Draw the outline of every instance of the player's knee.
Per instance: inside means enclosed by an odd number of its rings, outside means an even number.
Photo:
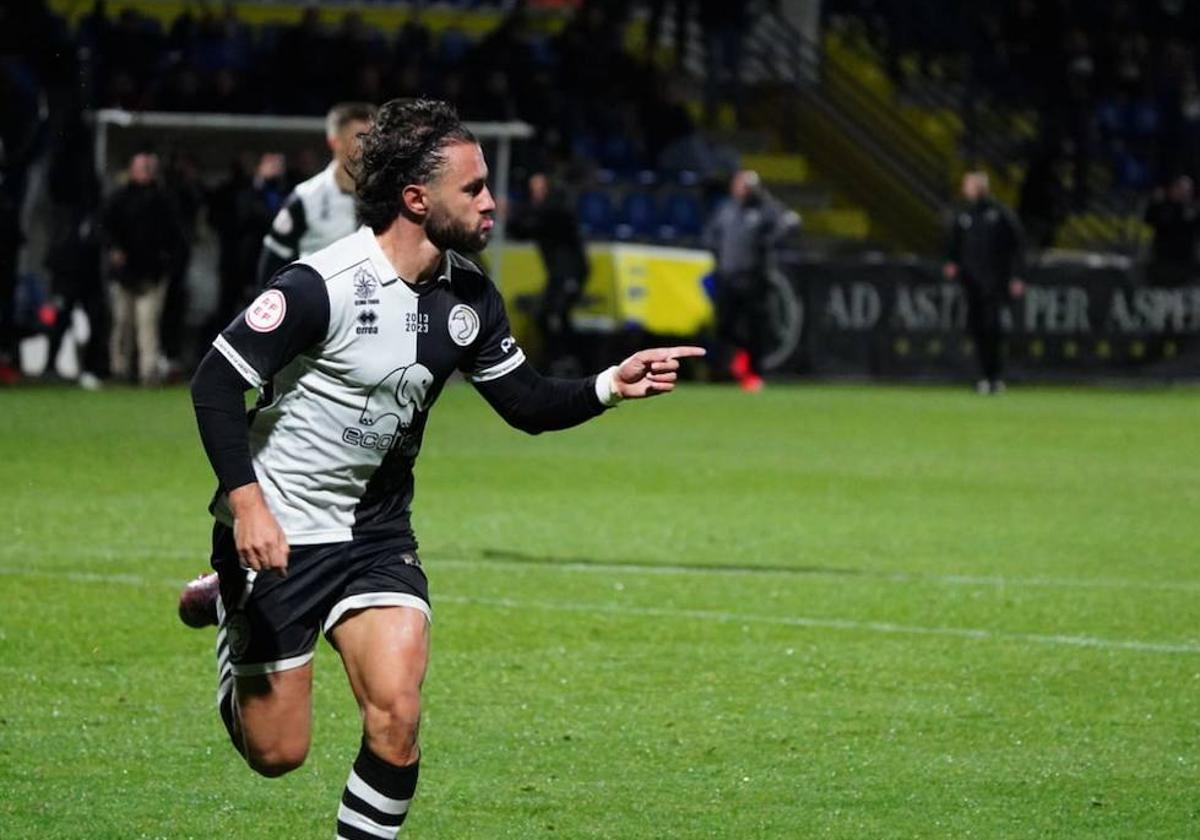
[[[283,743],[263,748],[248,747],[245,754],[246,762],[256,773],[269,778],[277,778],[301,767],[306,759],[308,751],[308,743]]]
[[[404,692],[384,703],[367,703],[363,708],[364,730],[373,752],[393,764],[402,766],[415,762],[419,755],[418,743],[420,712],[420,701],[418,692]]]

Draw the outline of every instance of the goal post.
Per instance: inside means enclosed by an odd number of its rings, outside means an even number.
[[[234,154],[247,148],[287,152],[313,147],[313,138],[324,138],[325,122],[324,117],[145,111],[135,112],[118,109],[102,109],[93,112],[95,166],[107,189],[113,173],[124,165],[131,153],[148,144],[164,144],[187,149],[210,168],[225,166]],[[533,127],[521,121],[495,122],[469,122],[465,124],[481,142],[496,145],[491,161],[496,199],[509,195],[513,142],[533,137]],[[492,243],[487,255],[490,273],[497,285],[502,283],[503,251],[506,239],[506,221],[503,213],[497,211]]]

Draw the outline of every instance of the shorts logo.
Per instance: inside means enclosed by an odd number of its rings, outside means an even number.
[[[377,287],[377,281],[370,271],[366,267],[361,267],[354,273],[353,280],[355,297],[359,299],[366,299],[371,297],[375,294]]]
[[[271,289],[262,293],[246,310],[245,319],[247,325],[257,332],[269,332],[275,330],[283,321],[286,311],[286,299],[283,293],[277,289]]]
[[[464,347],[470,345],[480,332],[480,320],[474,309],[464,304],[458,304],[451,309],[448,320],[448,328],[450,336],[457,345]]]
[[[240,657],[248,647],[251,634],[249,620],[243,612],[236,612],[227,616],[225,626],[231,657]]]

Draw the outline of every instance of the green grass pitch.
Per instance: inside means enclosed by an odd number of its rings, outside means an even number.
[[[1018,389],[1001,398],[980,398],[964,390],[916,387],[778,386],[756,396],[700,385],[648,404],[626,405],[581,429],[530,439],[506,428],[466,386],[453,386],[436,407],[417,474],[415,521],[435,603],[434,654],[426,689],[421,786],[404,835],[413,838],[989,838],[1200,837],[1200,445],[1196,392]],[[335,654],[323,643],[317,654],[314,746],[304,769],[274,782],[254,776],[229,748],[214,711],[213,632],[187,631],[173,615],[178,585],[206,567],[209,479],[184,390],[83,392],[37,388],[0,394],[0,838],[326,838],[358,738],[358,717]]]

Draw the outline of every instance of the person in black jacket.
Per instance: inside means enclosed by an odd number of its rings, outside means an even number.
[[[529,203],[515,212],[509,222],[509,230],[514,238],[536,241],[546,271],[547,285],[537,315],[537,322],[543,334],[547,364],[553,369],[562,366],[569,357],[572,345],[571,310],[580,299],[590,270],[575,212],[563,194],[552,189],[548,175],[536,172],[529,179]]]
[[[1196,261],[1197,242],[1200,237],[1200,209],[1194,199],[1194,184],[1189,176],[1178,176],[1172,180],[1167,188],[1157,188],[1145,212],[1145,221],[1154,231],[1150,270],[1152,280],[1163,285],[1180,285],[1188,281]]]
[[[989,182],[986,172],[972,171],[963,176],[962,191],[965,203],[956,210],[951,230],[948,259],[944,266],[945,277],[962,281],[966,299],[968,327],[975,341],[982,377],[976,385],[980,393],[999,393],[1003,391],[1002,312],[1011,299],[1024,295],[1024,282],[1020,277],[1024,263],[1024,237],[1019,223],[1013,213],[989,194]]]
[[[157,156],[142,151],[132,157],[128,171],[128,181],[108,201],[103,216],[103,222],[113,303],[113,321],[110,342],[111,369],[115,378],[127,378],[132,372],[136,338],[138,380],[143,384],[155,384],[159,377],[159,326],[168,276],[185,245],[173,202],[157,180]]]

